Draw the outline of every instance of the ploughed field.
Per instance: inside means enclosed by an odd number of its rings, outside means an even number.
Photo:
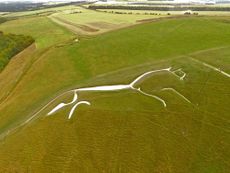
[[[10,21],[0,25],[0,30],[17,34],[31,35],[35,40],[36,48],[30,49],[21,56],[12,60],[0,74],[0,172],[115,172],[195,172],[199,173],[208,172],[220,173],[229,171],[230,116],[229,118],[230,72],[230,26],[228,17],[191,17],[164,19],[106,33],[93,37],[81,38],[79,42],[73,41],[78,37],[69,31],[69,28],[58,24],[46,17],[33,16]],[[139,77],[147,72],[149,73],[143,77]]]

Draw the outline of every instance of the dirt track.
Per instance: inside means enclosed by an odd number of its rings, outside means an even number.
[[[54,15],[49,16],[49,18],[54,22],[60,25],[65,27],[70,30],[74,33],[77,34],[81,34],[85,35],[98,32],[100,30],[86,25],[76,24],[72,22],[68,21]]]

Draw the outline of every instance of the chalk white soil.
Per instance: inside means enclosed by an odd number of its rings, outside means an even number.
[[[163,71],[168,72],[172,74],[181,80],[183,80],[186,75],[180,68],[180,72],[181,71],[183,75],[181,76],[175,73],[179,70],[173,71],[172,72],[171,67],[168,68],[162,69],[157,70],[149,71],[141,75],[136,78],[129,84],[112,85],[102,86],[98,86],[82,88],[79,88],[72,90],[74,93],[74,97],[72,101],[68,103],[61,103],[59,104],[48,113],[47,115],[51,115],[53,114],[62,108],[62,107],[70,105],[75,103],[74,107],[71,110],[68,117],[70,119],[72,116],[74,111],[79,104],[77,103],[83,103],[89,105],[90,105],[90,103],[86,101],[82,102],[83,101],[79,102],[77,100],[78,96],[76,95],[80,92],[95,91],[104,91],[102,92],[111,91],[128,90],[133,90],[145,96],[153,98],[157,100],[165,107],[167,107],[166,101],[158,96],[144,92],[141,88],[136,88],[135,85],[142,80],[143,80],[148,76],[154,74],[154,73],[163,72]],[[176,91],[174,91],[174,92],[182,97],[187,101],[190,102],[189,100],[182,95]]]

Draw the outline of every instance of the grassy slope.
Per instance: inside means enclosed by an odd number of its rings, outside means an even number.
[[[0,23],[2,23],[6,22],[6,19],[1,17],[0,18]]]
[[[190,75],[189,80],[184,84],[174,84],[194,101],[199,103],[201,111],[185,104],[181,104],[181,100],[170,94],[158,93],[172,101],[179,99],[172,103],[168,110],[163,110],[159,103],[132,93],[120,93],[105,95],[103,100],[101,95],[93,96],[95,100],[95,105],[89,108],[83,107],[78,110],[73,120],[65,121],[67,110],[63,110],[55,116],[35,122],[4,140],[0,149],[0,166],[3,171],[15,170],[22,172],[27,169],[33,172],[49,172],[50,170],[64,172],[103,172],[154,172],[227,172],[229,164],[227,144],[229,140],[228,117],[226,105],[226,96],[228,79],[210,70],[193,63],[186,57],[173,60],[171,58],[192,53],[199,50],[230,45],[230,26],[226,23],[208,18],[190,18],[186,19],[166,20],[155,23],[138,26],[106,34],[77,43],[71,46],[66,46],[52,49],[33,65],[20,82],[9,99],[0,106],[1,119],[1,129],[7,129],[13,124],[22,121],[59,91],[72,86],[83,85],[89,79],[89,85],[100,84],[126,82],[147,69],[154,69],[171,65],[185,68]],[[37,31],[44,33],[35,24],[32,30],[22,32],[31,32],[41,42],[39,47],[45,47],[45,43],[49,44],[49,39],[43,42],[44,35],[41,39]],[[107,76],[97,77],[98,75],[128,67],[130,68]],[[1,27],[7,30],[9,25],[12,33],[13,23],[7,23]],[[26,25],[31,25],[24,20],[21,28],[27,28]],[[144,63],[150,63],[138,68],[132,66]],[[212,93],[214,85],[219,86],[217,91]],[[220,109],[222,117],[217,116]],[[57,36],[50,32],[48,36]],[[112,106],[116,102],[117,110]],[[203,83],[208,79],[210,84]],[[57,27],[52,24],[52,29]],[[166,62],[156,63],[163,60]],[[45,111],[40,115],[45,115]],[[204,97],[199,94],[203,93]]]
[[[26,34],[32,36],[36,41],[36,46],[40,49],[44,49],[54,45],[58,43],[62,43],[64,41],[68,40],[72,34],[63,29],[58,27],[48,19],[45,17],[30,17],[28,18],[23,18],[15,20],[9,21],[0,25],[0,30],[4,31],[6,33],[22,34]]]
[[[49,19],[42,17],[35,18],[28,18],[10,21],[1,25],[0,26],[0,30],[11,33],[18,34],[24,34],[26,33],[31,36],[35,39],[35,44],[36,48],[29,51],[24,54],[23,57],[19,56],[12,61],[9,66],[6,67],[2,72],[0,76],[1,81],[0,82],[1,85],[0,90],[1,90],[0,95],[0,100],[5,102],[5,99],[8,99],[10,95],[14,95],[14,92],[17,92],[17,88],[21,81],[24,77],[28,73],[31,66],[41,59],[53,49],[55,49],[55,45],[59,45],[59,44],[73,39],[74,35],[63,29],[58,27],[56,24],[52,23]],[[7,116],[7,114],[0,114],[3,116]]]

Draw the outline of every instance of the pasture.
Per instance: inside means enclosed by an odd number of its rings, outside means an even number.
[[[105,33],[92,37],[81,37],[80,42],[74,42],[76,36],[66,28],[45,17],[29,17],[6,22],[0,25],[0,30],[12,33],[29,35],[35,38],[36,48],[28,51],[24,57],[23,61],[19,58],[9,63],[0,75],[0,89],[1,93],[0,112],[0,172],[130,172],[166,172],[227,173],[229,169],[229,143],[230,139],[229,110],[230,79],[228,75],[230,71],[230,27],[228,17],[191,17],[163,19],[150,23],[146,23]],[[79,101],[88,100],[92,105],[79,105],[74,112],[71,119],[67,119],[72,106],[64,107],[50,116],[46,115],[61,102],[66,103],[73,101],[73,93],[68,91],[79,88],[110,85],[129,84],[136,78],[147,71],[172,67],[175,74],[164,72],[155,73],[147,78],[138,82],[135,86],[147,94],[156,96],[166,101],[166,107],[158,100],[131,89],[116,91],[94,91],[80,92],[78,96]],[[85,19],[83,13],[65,14],[61,12],[56,15],[60,18],[83,25],[98,21],[112,23],[111,14],[92,11],[85,13]],[[136,17],[119,15],[118,21],[114,20],[116,25],[133,23],[143,16]],[[25,66],[16,72],[13,67],[21,64]],[[3,81],[16,81],[7,87]],[[100,17],[93,19],[94,13],[105,18]],[[179,79],[185,74],[184,80]],[[105,32],[104,28],[98,32]]]

